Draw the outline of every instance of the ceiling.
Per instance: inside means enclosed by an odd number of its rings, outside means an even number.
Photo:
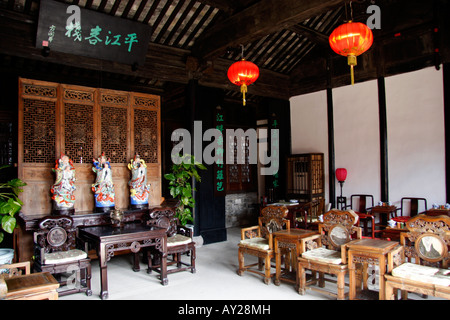
[[[365,22],[375,13],[366,9],[371,5],[376,5],[380,10],[380,29],[373,29],[375,43],[368,52],[359,57],[355,73],[356,82],[439,64],[448,61],[448,37],[444,36],[449,28],[443,13],[449,8],[448,1],[362,0],[349,2],[340,0],[229,0],[73,0],[61,2],[150,25],[152,32],[145,64],[136,70],[127,65],[51,52],[48,57],[43,57],[34,46],[39,8],[39,0],[0,0],[0,34],[3,44],[10,44],[0,48],[0,66],[3,70],[20,69],[36,74],[72,75],[81,79],[89,79],[106,84],[124,85],[164,95],[178,86],[183,86],[193,79],[197,79],[200,85],[222,88],[230,99],[240,99],[239,88],[228,81],[226,71],[233,62],[244,58],[257,64],[260,69],[260,78],[249,87],[248,101],[257,101],[258,97],[270,97],[286,99],[295,95],[348,84],[350,80],[346,58],[336,55],[328,46],[328,37],[336,27],[352,17],[354,21]]]

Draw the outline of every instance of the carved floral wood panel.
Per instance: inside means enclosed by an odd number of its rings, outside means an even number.
[[[149,165],[148,176],[151,186],[150,204],[161,204],[161,196],[160,98],[154,95],[69,85],[25,79],[20,79],[19,84],[19,177],[27,183],[21,198],[24,202],[22,210],[25,214],[49,214],[51,210],[50,188],[55,178],[52,169],[61,153],[68,155],[74,163],[76,171],[76,196],[75,211],[89,211],[93,209],[91,185],[95,178],[91,170],[92,160],[104,152],[111,160],[117,199],[116,207],[125,208],[129,205],[129,192],[127,184],[130,176],[127,164],[137,151]]]

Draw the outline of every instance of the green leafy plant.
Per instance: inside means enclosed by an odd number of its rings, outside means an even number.
[[[0,183],[0,221],[1,225],[0,236],[0,243],[4,240],[4,235],[3,230],[9,233],[13,233],[14,229],[16,226],[16,219],[14,216],[21,208],[23,204],[21,200],[17,196],[24,190],[21,188],[27,184],[21,180],[16,178],[11,180],[7,182]],[[0,170],[10,166],[5,165],[0,167]]]
[[[179,164],[173,164],[171,168],[172,172],[164,175],[165,179],[169,180],[169,187],[171,196],[179,201],[179,205],[176,210],[176,214],[182,225],[186,225],[189,221],[193,221],[192,210],[195,205],[195,200],[193,196],[192,179],[193,178],[200,183],[201,179],[198,173],[197,169],[205,170],[207,168],[202,164],[195,161],[194,156],[190,155],[185,155],[180,159],[183,161]]]

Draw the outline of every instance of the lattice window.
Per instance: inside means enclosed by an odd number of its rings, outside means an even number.
[[[66,103],[64,105],[65,123],[65,148],[64,153],[76,163],[89,162],[95,157],[93,147],[94,149],[94,134],[93,105],[85,105]]]
[[[111,162],[116,163],[127,163],[127,149],[128,145],[127,136],[127,124],[128,122],[127,109],[123,108],[106,106],[101,106],[101,132],[102,138],[101,147],[101,151],[106,153],[107,157],[111,158]]]
[[[158,163],[158,157],[159,159],[158,150],[158,112],[152,110],[134,109],[134,131],[135,151],[148,163]]]
[[[55,156],[55,116],[56,102],[52,101],[45,101],[25,98],[23,101],[24,110],[23,121],[24,150],[23,161],[31,163],[53,163]]]
[[[234,149],[234,160],[233,164],[227,164],[227,192],[240,191],[250,191],[254,189],[254,182],[253,184],[254,176],[253,171],[254,169],[250,163],[250,141],[248,136],[245,136],[245,141],[240,141],[236,138],[232,141],[228,141],[229,145],[227,146]]]

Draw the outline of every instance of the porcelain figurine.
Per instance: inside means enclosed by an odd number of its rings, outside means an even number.
[[[130,190],[130,208],[143,208],[148,207],[148,203],[150,188],[150,184],[147,184],[147,166],[144,160],[140,158],[140,157],[137,153],[134,158],[130,160],[128,167],[132,174],[131,179],[128,183]]]
[[[54,184],[51,189],[53,205],[53,212],[56,214],[72,214],[74,210],[75,198],[74,193],[76,189],[75,182],[75,169],[72,160],[70,160],[68,156],[62,154],[59,160],[56,161],[56,166],[51,170],[56,173],[56,179]]]
[[[103,152],[98,159],[93,159],[93,165],[94,165],[92,169],[97,175],[95,183],[92,186],[92,191],[94,192],[96,212],[108,212],[111,210],[115,209],[115,193],[110,162],[110,158],[108,160]]]

